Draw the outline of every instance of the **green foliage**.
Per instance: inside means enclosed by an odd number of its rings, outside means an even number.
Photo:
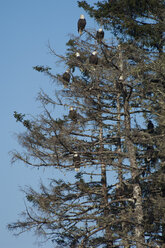
[[[123,39],[125,38],[129,40],[133,40],[134,39],[141,44],[150,47],[156,48],[161,51],[163,44],[164,17],[163,10],[165,6],[164,0],[159,1],[155,0],[120,0],[116,1],[112,0],[106,1],[99,1],[94,4],[96,7],[92,6],[85,1],[78,1],[78,5],[84,9],[91,17],[94,17],[99,24],[104,25],[104,28],[108,30],[112,30],[114,34]]]
[[[14,113],[14,117],[18,123],[18,121],[21,122],[22,122],[25,116],[25,114],[17,113],[15,110]]]
[[[52,69],[50,67],[40,66],[34,66],[33,69],[39,72],[47,72]]]
[[[26,197],[29,202],[33,202],[34,200],[34,196],[31,194],[27,195]]]
[[[32,127],[32,125],[30,121],[28,120],[24,120],[25,114],[17,113],[15,110],[14,112],[14,118],[16,119],[17,123],[18,121],[22,123],[27,129],[31,129]]]
[[[29,120],[25,120],[24,119],[23,124],[27,129],[31,129],[32,126]]]
[[[74,39],[70,39],[66,44],[66,45],[68,48],[67,49],[68,51],[72,51],[71,47],[72,48],[74,48],[76,45],[76,41]]]

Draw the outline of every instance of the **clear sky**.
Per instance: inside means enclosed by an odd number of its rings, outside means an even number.
[[[85,14],[87,21],[87,25],[96,29],[96,23],[88,18],[85,12],[78,8],[76,0],[17,0],[7,0],[1,1],[0,8],[0,114],[1,118],[0,127],[1,136],[0,143],[1,158],[0,191],[1,200],[0,209],[0,248],[31,248],[38,247],[35,236],[31,233],[27,233],[16,238],[8,231],[6,227],[8,223],[16,221],[19,213],[23,210],[25,205],[23,193],[19,190],[21,186],[32,185],[36,190],[40,180],[46,181],[46,179],[55,176],[55,172],[51,169],[45,170],[38,170],[26,167],[21,163],[17,163],[11,166],[9,152],[14,149],[22,150],[18,144],[14,133],[23,132],[24,128],[20,124],[16,122],[13,116],[14,111],[21,113],[30,114],[34,115],[41,112],[41,108],[35,99],[40,88],[42,88],[48,92],[52,90],[52,86],[48,78],[32,69],[33,66],[40,65],[47,65],[51,67],[55,67],[54,58],[50,55],[47,46],[48,40],[57,53],[64,54],[66,47],[65,45],[69,38],[69,34],[77,35],[77,24],[80,14]],[[49,242],[43,246],[47,248],[53,247]],[[67,177],[71,176],[68,172]],[[57,71],[62,69],[56,68]]]

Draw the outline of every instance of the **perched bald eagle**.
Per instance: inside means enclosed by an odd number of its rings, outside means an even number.
[[[104,37],[104,33],[103,29],[99,29],[96,34],[96,38],[98,42],[101,42]]]
[[[79,18],[77,25],[78,27],[78,31],[81,36],[82,32],[84,29],[86,25],[86,20],[84,16],[85,15],[80,15],[80,20]]]
[[[146,156],[147,154],[146,161],[149,162],[150,162],[152,158],[154,151],[154,150],[153,146],[149,145],[148,147],[147,145]]]
[[[73,156],[73,166],[75,167],[75,171],[79,171],[80,167],[80,157],[78,153],[76,151]]]
[[[99,64],[98,63],[98,60],[97,51],[96,51],[92,52],[92,53],[89,58],[89,63],[95,65]]]
[[[147,127],[148,131],[150,134],[154,132],[154,126],[151,120],[149,120]]]
[[[81,62],[82,62],[82,59],[79,52],[75,52],[77,53],[75,54],[77,59]]]
[[[66,81],[68,84],[70,80],[70,70],[68,70],[70,69],[66,70],[62,77],[64,81]]]
[[[72,108],[74,107],[70,107],[69,116],[69,117],[72,121],[77,122],[77,111]]]

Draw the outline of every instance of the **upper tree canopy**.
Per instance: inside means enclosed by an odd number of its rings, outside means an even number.
[[[110,29],[116,34],[123,38],[126,38],[131,40],[134,39],[144,45],[153,47],[159,49],[157,50],[162,50],[164,40],[163,37],[163,33],[165,30],[165,0],[109,0],[107,1],[100,1],[96,2],[93,6],[87,3],[87,1],[78,1],[78,5],[84,9],[90,16],[95,18],[97,22],[103,25],[106,30]]]

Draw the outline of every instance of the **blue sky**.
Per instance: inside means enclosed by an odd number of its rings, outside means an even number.
[[[22,113],[35,115],[41,111],[40,105],[36,100],[37,94],[41,88],[48,92],[52,91],[52,86],[48,78],[32,69],[33,66],[40,65],[47,65],[53,68],[55,67],[55,60],[49,53],[47,46],[48,40],[57,53],[64,54],[66,47],[65,45],[69,38],[69,34],[77,35],[77,21],[81,13],[86,15],[87,22],[87,26],[96,28],[97,26],[94,20],[89,19],[84,11],[77,7],[77,1],[73,0],[30,0],[26,1],[20,0],[7,0],[1,1],[0,8],[0,74],[0,103],[1,121],[0,125],[1,139],[1,162],[0,185],[1,204],[0,205],[0,218],[1,222],[0,229],[0,247],[5,248],[31,248],[38,247],[35,236],[31,233],[24,234],[18,237],[14,237],[6,228],[8,223],[16,221],[20,212],[24,209],[24,196],[19,187],[30,185],[37,189],[40,180],[46,181],[48,179],[56,175],[54,169],[42,170],[38,170],[26,167],[21,163],[17,163],[11,166],[9,152],[14,149],[22,150],[17,141],[14,133],[23,132],[24,128],[20,124],[16,122],[13,116],[14,111]],[[51,243],[47,243],[44,247],[48,248],[52,247]],[[63,69],[56,68],[57,73]],[[70,174],[65,175],[69,178]]]

